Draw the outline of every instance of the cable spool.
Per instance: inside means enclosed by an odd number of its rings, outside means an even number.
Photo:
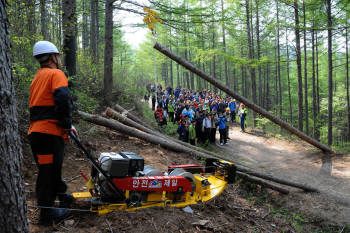
[[[145,177],[146,176],[160,176],[165,175],[158,169],[152,167],[152,166],[147,165],[146,167],[145,165],[143,172]]]
[[[189,180],[192,184],[192,190],[193,192],[196,188],[196,185],[194,175],[191,173],[186,171],[182,168],[178,168],[174,169],[174,170],[170,172],[169,176],[181,176]]]

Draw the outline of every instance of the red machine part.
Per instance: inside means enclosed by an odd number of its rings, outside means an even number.
[[[159,191],[176,192],[181,188],[183,192],[192,192],[192,186],[191,182],[187,179],[181,176],[147,176],[145,177],[138,177],[116,178],[113,179],[114,184],[121,190],[142,191]]]

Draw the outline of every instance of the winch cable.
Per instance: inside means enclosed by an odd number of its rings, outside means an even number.
[[[49,209],[62,209],[71,211],[84,212],[91,212],[91,209],[84,209],[68,208],[53,207],[43,206],[27,205],[28,208]]]
[[[69,135],[73,140],[77,146],[81,149],[97,170],[99,172],[105,177],[110,186],[116,194],[117,193],[124,201],[125,199],[125,197],[123,193],[117,187],[113,182],[109,175],[107,174],[95,160],[92,156],[85,148],[81,143],[79,139],[76,137],[72,131],[69,131]]]

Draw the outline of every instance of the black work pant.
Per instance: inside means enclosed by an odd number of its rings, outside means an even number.
[[[156,110],[155,109],[155,103],[157,102],[152,99],[152,111]]]
[[[219,129],[220,137],[220,143],[227,143],[226,133],[226,129]]]
[[[62,165],[64,156],[64,141],[62,137],[58,136],[40,133],[33,132],[29,137],[30,143],[34,157],[38,167],[38,173],[36,185],[36,189],[37,201],[39,206],[53,206],[56,198],[60,193],[65,193],[67,189],[67,185],[65,183],[62,179],[61,174]]]
[[[195,139],[189,139],[191,145],[195,145]]]
[[[205,141],[203,141],[207,144],[209,144],[210,140],[210,136],[211,128],[205,128],[205,133],[204,131],[205,137]]]
[[[231,122],[234,123],[236,122],[236,113],[237,112],[233,111],[231,113]]]
[[[170,112],[168,113],[169,117],[169,121],[173,123],[174,123],[174,112]]]
[[[210,143],[214,144],[215,143],[216,133],[216,128],[211,128],[210,137]]]

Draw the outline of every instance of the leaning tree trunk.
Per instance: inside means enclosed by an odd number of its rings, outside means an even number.
[[[65,55],[64,58],[64,63],[67,69],[68,75],[72,76],[76,74],[76,52],[77,48],[76,41],[77,27],[76,4],[76,0],[63,0],[62,3],[62,7],[63,13],[62,17],[63,23],[63,31],[64,35],[63,44],[63,51]]]
[[[0,209],[0,223],[2,232],[29,232],[28,223],[26,216],[27,209],[26,206],[26,200],[24,190],[24,183],[21,174],[21,161],[22,157],[21,144],[18,132],[18,127],[14,88],[13,87],[13,79],[11,71],[10,50],[10,44],[8,35],[9,24],[7,20],[6,8],[6,0],[0,0],[0,59],[1,63],[0,68],[0,150]]]
[[[187,69],[201,77],[209,82],[214,86],[218,88],[239,101],[245,104],[247,107],[260,114],[297,136],[301,139],[320,149],[325,152],[333,153],[331,148],[319,142],[312,138],[285,122],[269,113],[269,112],[261,107],[250,101],[246,98],[234,92],[226,86],[219,81],[209,75],[205,73],[182,58],[179,57],[160,44],[155,42],[154,48],[156,49],[173,60],[177,62]]]

